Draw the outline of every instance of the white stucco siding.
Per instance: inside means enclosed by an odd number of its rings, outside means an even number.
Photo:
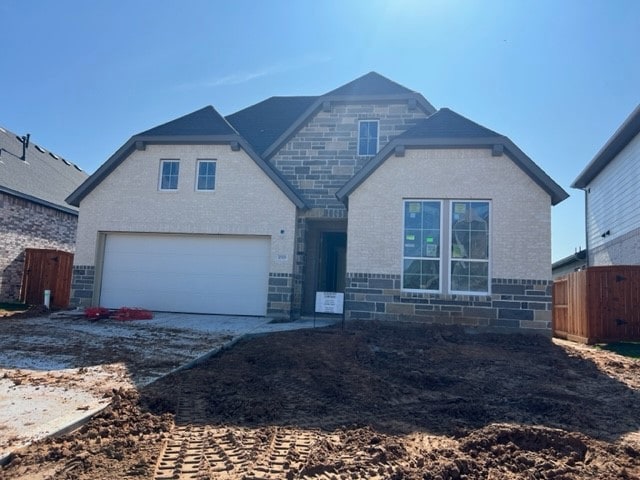
[[[228,145],[148,145],[145,151],[135,151],[127,158],[81,202],[78,224],[77,248],[74,261],[75,265],[95,265],[97,232],[147,232],[166,233],[256,235],[271,237],[271,273],[291,273],[293,264],[295,217],[296,207],[286,196],[244,151],[232,151]],[[160,159],[176,159],[180,161],[178,191],[158,191]],[[197,159],[216,159],[215,191],[195,191]]]
[[[589,250],[596,249],[619,238],[640,227],[640,133],[592,180],[588,186],[586,220]],[[601,236],[609,230],[609,235]]]
[[[551,279],[550,196],[545,192],[506,155],[494,157],[488,149],[428,149],[420,150],[408,149],[403,157],[390,156],[349,198],[347,271],[355,273],[401,274],[403,239],[403,200],[413,198],[436,199],[468,199],[489,200],[491,204],[491,248],[491,277],[496,278],[525,279]],[[445,219],[443,228],[448,228],[449,221]]]

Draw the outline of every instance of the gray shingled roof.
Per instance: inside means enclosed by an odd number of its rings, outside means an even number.
[[[261,154],[271,145],[317,100],[317,96],[296,96],[294,97],[273,97],[239,111],[226,117],[227,121],[234,126],[239,133],[250,143],[258,154]]]
[[[567,198],[568,194],[507,137],[486,128],[458,114],[447,108],[442,108],[436,113],[420,122],[414,127],[393,139],[355,175],[342,187],[336,193],[336,197],[341,201],[347,203],[349,195],[353,192],[388,158],[395,153],[402,155],[404,149],[437,148],[490,148],[498,155],[505,154],[537,184],[550,195],[552,204],[556,204]]]
[[[177,136],[182,135],[186,136],[225,135],[232,135],[237,133],[231,125],[211,106],[207,106],[203,108],[138,134],[138,136]]]
[[[340,87],[320,96],[273,97],[225,117],[251,145],[257,153],[267,158],[275,154],[279,148],[301,128],[311,116],[321,108],[324,102],[343,102],[356,99],[362,101],[380,102],[389,101],[404,101],[411,100],[428,114],[435,112],[435,108],[420,94],[398,84],[375,72],[370,72]]]
[[[65,212],[77,214],[77,209],[66,202],[65,198],[73,191],[89,176],[71,162],[49,152],[31,141],[26,151],[26,158],[22,161],[23,144],[18,135],[0,127],[0,191],[38,203]]]
[[[408,139],[417,138],[480,138],[500,136],[498,133],[480,125],[453,111],[447,108],[442,108],[434,114],[418,123],[410,129],[402,133],[398,138],[404,138]]]
[[[379,74],[375,72],[370,72],[362,76],[325,94],[325,96],[364,96],[387,95],[399,95],[417,93]]]
[[[570,187],[574,188],[585,188],[627,145],[630,142],[640,133],[640,104],[634,110],[580,174]]]

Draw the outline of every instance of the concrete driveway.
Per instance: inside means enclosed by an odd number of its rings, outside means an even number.
[[[113,320],[90,321],[83,318],[60,318],[0,319],[0,464],[10,452],[35,440],[73,428],[109,404],[112,389],[141,387],[172,371],[182,368],[231,345],[244,336],[287,330],[314,327],[313,319],[286,323],[273,323],[270,318],[156,313],[153,319],[122,322]],[[314,323],[318,327],[329,325],[333,320],[321,319]]]

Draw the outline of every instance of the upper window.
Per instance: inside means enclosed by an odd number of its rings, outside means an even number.
[[[179,166],[179,160],[162,160],[160,167],[160,175],[159,190],[178,190]]]
[[[359,121],[358,150],[358,155],[365,156],[375,156],[378,150],[378,138],[379,122],[376,120]]]
[[[198,160],[197,165],[197,169],[196,190],[201,191],[211,191],[215,190],[216,166],[216,162],[212,160]]]
[[[402,289],[409,290],[456,293],[469,294],[489,294],[489,227],[490,203],[485,201],[406,200],[404,206]],[[447,216],[450,220],[449,228],[443,232],[442,222]]]

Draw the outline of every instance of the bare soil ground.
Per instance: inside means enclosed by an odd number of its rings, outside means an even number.
[[[175,373],[138,391],[114,390],[112,405],[75,433],[37,443],[18,453],[0,473],[5,479],[297,479],[515,479],[640,478],[640,362],[611,353],[536,336],[518,335],[468,334],[462,328],[365,322],[323,329],[277,333],[244,340],[194,369]]]

